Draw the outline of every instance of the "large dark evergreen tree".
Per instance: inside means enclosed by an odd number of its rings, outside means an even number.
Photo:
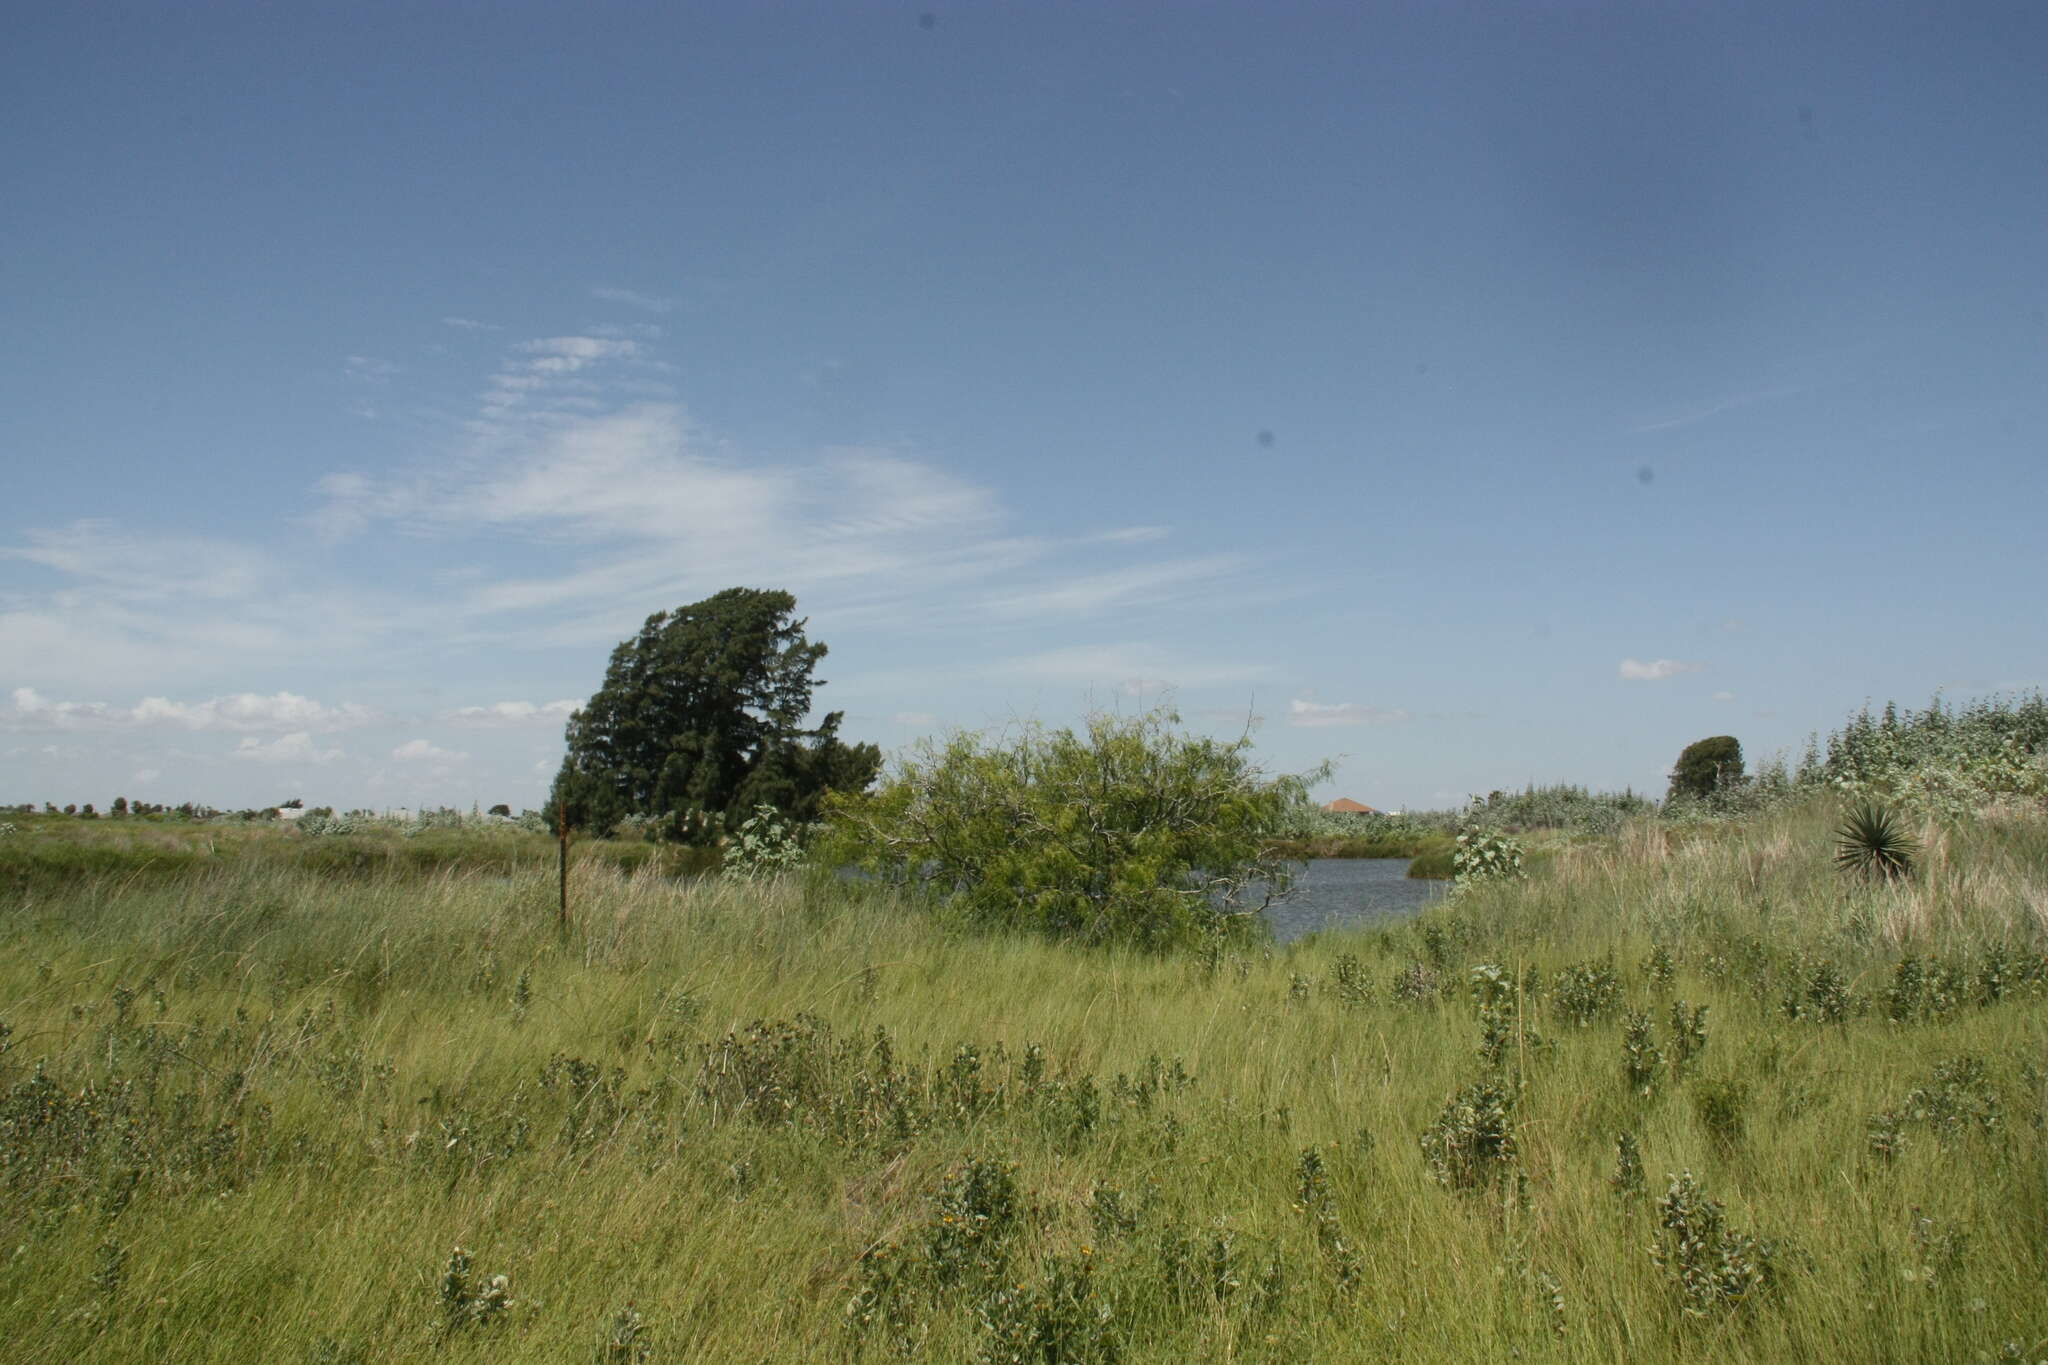
[[[807,641],[790,593],[733,587],[700,602],[650,616],[637,636],[614,649],[602,688],[567,723],[568,750],[549,803],[561,802],[575,827],[603,832],[628,815],[663,817],[671,837],[710,836],[741,821],[758,805],[769,804],[798,822],[810,820],[826,790],[857,792],[869,786],[880,766],[881,754],[874,744],[845,745],[836,736],[843,713],[829,713],[813,728],[803,728],[815,686],[813,671],[828,647]]]
[[[1739,740],[1732,736],[1714,736],[1694,742],[1683,750],[1670,777],[1670,787],[1667,800],[1686,798],[1703,798],[1722,788],[1739,784],[1743,778],[1744,762]]]

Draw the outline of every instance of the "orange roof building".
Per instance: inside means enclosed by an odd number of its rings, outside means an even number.
[[[1336,813],[1369,814],[1381,814],[1377,809],[1348,798],[1339,798],[1328,803],[1323,807],[1326,811]]]

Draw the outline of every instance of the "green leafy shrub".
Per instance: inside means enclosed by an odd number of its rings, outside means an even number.
[[[1615,1173],[1609,1179],[1610,1188],[1619,1198],[1632,1199],[1641,1196],[1646,1189],[1639,1142],[1632,1133],[1624,1131],[1617,1136]]]
[[[1984,1061],[1966,1054],[1941,1063],[1934,1070],[1928,1083],[1908,1093],[1900,1117],[1908,1122],[1924,1125],[1934,1132],[1941,1143],[1948,1146],[1972,1131],[1987,1135],[1999,1131],[2002,1114],[2000,1098],[1991,1085]]]
[[[1453,876],[1460,885],[1491,879],[1509,880],[1523,876],[1525,850],[1520,841],[1501,833],[1479,830],[1458,834],[1456,848],[1452,855]]]
[[[763,803],[736,829],[723,846],[723,875],[756,880],[794,870],[804,864],[805,852],[796,827],[783,819],[775,807]]]
[[[1625,1021],[1623,1043],[1623,1058],[1625,1079],[1629,1090],[1642,1095],[1651,1095],[1659,1081],[1664,1064],[1664,1055],[1657,1045],[1651,1019],[1647,1012],[1630,1011]]]
[[[1286,868],[1266,853],[1266,841],[1284,807],[1305,785],[1300,777],[1269,778],[1251,761],[1249,737],[1227,742],[1180,733],[1172,712],[1155,711],[1139,717],[1093,716],[1084,733],[1028,727],[1005,744],[967,733],[915,749],[872,796],[835,799],[832,810],[834,850],[893,881],[921,883],[947,899],[977,923],[1026,928],[1087,943],[1123,942],[1151,948],[1193,946],[1218,933],[1251,933],[1260,908],[1287,888]]]
[[[1550,997],[1551,1010],[1561,1019],[1578,1027],[1584,1027],[1613,1013],[1623,1001],[1621,983],[1611,953],[1603,959],[1570,965],[1557,973]]]
[[[1503,1179],[1518,1155],[1518,1144],[1512,1123],[1516,1092],[1500,1079],[1488,1078],[1469,1085],[1445,1105],[1435,1121],[1421,1134],[1420,1149],[1433,1177],[1444,1187],[1463,1191],[1485,1187]]]
[[[1777,1245],[1728,1228],[1722,1205],[1708,1197],[1689,1170],[1675,1177],[1658,1204],[1659,1234],[1651,1249],[1652,1260],[1677,1288],[1684,1313],[1695,1316],[1742,1309],[1772,1291],[1779,1281]]]

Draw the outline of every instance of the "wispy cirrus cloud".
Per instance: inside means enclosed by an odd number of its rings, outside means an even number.
[[[797,459],[752,459],[699,428],[648,372],[660,366],[639,338],[593,331],[517,342],[478,402],[473,455],[394,480],[340,472],[320,481],[324,503],[313,519],[327,541],[338,542],[389,523],[444,540],[474,534],[550,547],[541,571],[462,584],[449,604],[487,634],[515,615],[533,622],[522,638],[541,645],[586,642],[631,624],[617,604],[686,600],[738,582],[773,582],[848,624],[1071,620],[1212,597],[1252,567],[1246,556],[1221,554],[1117,564],[1165,535],[1162,528],[1138,525],[1063,541],[1004,533],[1005,512],[993,491],[925,460],[878,448],[826,448]]]
[[[1134,696],[1136,691],[1214,685],[1250,681],[1271,675],[1271,666],[1257,663],[1217,663],[1185,657],[1150,643],[1120,643],[1061,647],[996,661],[979,670],[982,676],[997,680],[1024,681],[1041,680],[1076,684],[1110,686]]]
[[[600,285],[591,289],[592,297],[608,302],[618,303],[658,314],[669,313],[675,305],[672,299],[649,295],[628,289]]]
[[[416,738],[392,748],[391,756],[394,760],[405,762],[434,762],[451,763],[466,760],[468,756],[467,752],[453,751],[442,748],[423,738]]]
[[[129,602],[203,599],[220,600],[250,597],[275,580],[279,569],[272,555],[249,546],[215,538],[153,535],[127,531],[104,519],[80,519],[58,528],[27,530],[22,544],[0,547],[0,558],[34,563],[104,589]]]
[[[1152,605],[1203,592],[1207,583],[1244,572],[1250,564],[1247,556],[1226,554],[1177,559],[1060,579],[1028,589],[995,593],[986,599],[987,609],[1000,616],[1082,615]]]
[[[1735,393],[1642,423],[1631,428],[1631,434],[1642,435],[1677,429],[1707,420],[1722,413],[1742,408],[1757,403],[1802,392],[1807,385],[1780,385]]]
[[[340,747],[321,749],[309,731],[287,733],[267,743],[250,736],[241,740],[231,758],[271,765],[302,763],[325,765],[346,756]]]
[[[1617,667],[1620,679],[1632,681],[1661,681],[1702,670],[1705,666],[1703,662],[1678,660],[1663,658],[1645,661],[1631,657],[1622,659]]]
[[[1287,721],[1288,726],[1306,728],[1393,724],[1411,719],[1411,713],[1404,709],[1377,707],[1361,703],[1321,703],[1305,698],[1296,698],[1289,702]]]
[[[534,725],[561,724],[582,704],[574,699],[561,699],[542,704],[519,700],[502,701],[488,705],[475,705],[460,707],[443,713],[443,719],[459,725],[497,728]]]
[[[537,358],[524,363],[524,371],[536,375],[560,375],[574,373],[600,361],[638,355],[639,343],[630,339],[569,335],[532,340],[521,345],[520,350]]]

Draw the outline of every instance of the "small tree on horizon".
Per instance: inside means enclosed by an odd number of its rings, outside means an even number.
[[[1717,791],[1740,783],[1743,777],[1744,763],[1740,742],[1735,737],[1723,735],[1705,738],[1688,745],[1682,752],[1671,774],[1667,802],[1683,799],[1704,799]]]

